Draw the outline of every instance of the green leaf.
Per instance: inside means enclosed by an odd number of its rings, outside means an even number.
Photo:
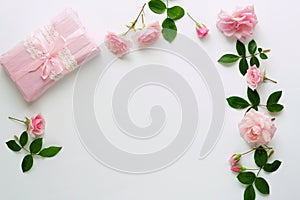
[[[257,57],[256,56],[252,56],[250,60],[250,65],[252,66],[256,65],[256,67],[259,67],[260,65],[260,63]]]
[[[280,104],[271,104],[267,105],[267,108],[269,112],[279,112],[283,110],[284,106]]]
[[[248,185],[250,186],[247,186],[244,192],[244,200],[255,200],[256,196],[254,189],[252,185]]]
[[[61,147],[52,146],[47,148],[42,149],[38,155],[42,156],[43,157],[53,157],[63,148]]]
[[[263,169],[264,169],[264,171],[268,172],[272,173],[270,172],[275,172],[280,167],[281,163],[281,161],[277,160],[273,161],[275,162],[269,164],[269,163],[265,165]]]
[[[166,41],[167,40],[168,42],[172,42],[175,38],[177,34],[177,28],[175,23],[174,20],[170,19],[171,18],[167,18],[163,21],[162,25],[163,29],[162,30],[162,34]]]
[[[32,142],[29,147],[30,148],[30,152],[33,154],[39,153],[38,152],[41,150],[42,146],[42,142],[43,144],[42,139],[43,138],[38,138],[33,141]]]
[[[231,96],[233,97],[230,97],[226,99],[228,103],[232,108],[239,109],[243,109],[248,107],[249,106],[251,105],[244,99],[240,97],[235,96]]]
[[[23,158],[21,166],[22,167],[22,171],[25,172],[29,171],[32,167],[33,165],[33,159],[32,155],[28,154],[30,155],[27,155]]]
[[[282,95],[282,91],[277,91],[273,93],[268,97],[267,104],[267,105],[276,104],[277,104]]]
[[[247,95],[249,100],[252,104],[253,107],[254,105],[254,107],[259,105],[260,101],[260,97],[257,91],[258,90],[254,90],[254,91],[248,87],[247,91]]]
[[[11,141],[7,141],[6,144],[10,150],[17,152],[21,150],[21,147],[17,144],[15,140],[9,140]]]
[[[28,133],[25,131],[21,134],[20,139],[20,145],[23,147],[27,144],[28,140]]]
[[[266,180],[261,177],[257,177],[259,178],[256,178],[255,182],[255,186],[259,192],[261,192],[263,194],[269,194],[270,192],[269,186]]]
[[[236,45],[236,49],[239,55],[243,57],[245,57],[246,53],[246,49],[244,44],[239,40],[237,40]]]
[[[252,172],[242,172],[238,174],[237,178],[241,183],[246,184],[252,184],[254,181],[256,177],[256,175]]]
[[[264,50],[262,48],[258,48],[258,52],[260,53]]]
[[[240,56],[232,54],[226,54],[222,56],[218,61],[218,62],[223,63],[233,63],[237,61],[239,58],[240,60]]]
[[[268,157],[267,151],[261,146],[255,150],[254,157],[255,162],[258,167],[262,167],[267,163]]]
[[[242,58],[239,63],[239,68],[240,72],[243,76],[247,73],[248,67],[249,69],[248,63],[246,58]]]
[[[183,17],[185,13],[184,9],[182,7],[178,6],[173,6],[175,7],[168,8],[167,11],[167,15],[170,19],[177,20]]]
[[[153,13],[162,14],[164,11],[165,13],[166,7],[166,6],[164,2],[160,0],[152,0],[150,1],[149,1],[148,5],[151,11],[155,12]]]
[[[250,54],[255,54],[257,47],[257,45],[255,41],[253,40],[251,40],[248,45],[248,50]]]
[[[264,60],[269,58],[268,57],[265,53],[264,53],[260,53],[260,58]]]

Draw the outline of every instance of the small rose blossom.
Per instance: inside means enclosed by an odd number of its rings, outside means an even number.
[[[253,36],[254,28],[258,21],[256,15],[254,11],[254,7],[253,5],[251,6],[247,6],[243,8],[238,8],[231,14],[221,11],[218,15],[217,28],[221,31],[222,31],[224,35],[229,37],[234,35],[236,38],[244,40],[245,39],[251,36]]]
[[[159,37],[161,32],[161,28],[158,22],[156,22],[154,23],[149,25],[145,28],[135,33],[137,34],[134,35],[134,39],[139,45],[144,46],[150,45],[154,43]]]
[[[268,144],[271,140],[275,134],[276,128],[271,119],[271,118],[264,114],[260,112],[253,109],[252,109],[248,112],[247,112],[243,119],[240,121],[238,125],[241,137],[247,142],[253,144]]]
[[[204,24],[197,24],[196,29],[197,34],[199,38],[203,38],[204,37],[208,34],[209,30]]]
[[[127,53],[129,50],[131,46],[131,45],[130,41],[129,41],[124,38],[113,33],[108,33],[105,38],[105,44],[106,46],[111,52],[120,57]]]
[[[235,166],[231,166],[231,170],[235,172],[241,172],[245,170],[245,168],[243,166],[239,165],[233,165]]]
[[[240,154],[235,154],[231,156],[229,160],[229,161],[231,165],[232,166],[236,165],[240,159],[242,155]]]
[[[251,67],[247,70],[246,77],[249,88],[252,88],[250,89],[255,90],[259,85],[263,83],[264,79],[264,72],[258,68],[255,65]]]
[[[39,114],[38,115],[30,119],[28,126],[28,130],[31,137],[34,138],[41,136],[44,132],[45,126],[45,121],[43,117]]]

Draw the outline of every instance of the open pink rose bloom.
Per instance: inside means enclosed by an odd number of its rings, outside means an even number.
[[[139,31],[138,30],[134,36],[135,41],[140,45],[143,46],[145,46],[153,44],[159,37],[161,32],[161,28],[158,22],[156,22],[154,23],[149,25],[145,28]]]
[[[249,143],[256,144],[268,144],[271,140],[275,134],[276,128],[272,121],[270,117],[269,117],[263,113],[256,111],[252,109],[248,112],[247,112],[243,119],[242,119],[238,125],[241,137],[244,138],[245,141]]]
[[[121,36],[117,35],[113,33],[108,33],[105,38],[105,44],[108,49],[117,56],[121,57],[122,56],[128,52],[131,46],[131,45],[130,41]]]
[[[251,6],[247,6],[243,8],[238,8],[232,13],[228,13],[223,11],[223,10],[219,13],[218,17],[217,26],[218,29],[223,32],[224,35],[229,37],[234,35],[237,39],[241,39],[243,40],[249,37],[253,36],[254,28],[258,21],[256,15],[254,11],[254,7],[253,5]]]
[[[97,44],[89,37],[76,12],[71,9],[66,9],[66,10],[54,18],[49,25],[37,30],[23,41],[18,43],[15,47],[11,49],[0,57],[0,63],[11,78],[15,83],[23,95],[25,100],[29,102],[36,100],[39,97],[60,78],[64,76],[85,62],[99,54],[100,50]]]

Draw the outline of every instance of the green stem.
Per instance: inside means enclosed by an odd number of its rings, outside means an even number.
[[[265,80],[270,81],[276,84],[277,84],[277,81],[271,79],[267,77],[264,77],[264,82]]]
[[[201,25],[190,15],[187,11],[187,14],[192,21],[196,23],[196,25]]]
[[[249,150],[248,151],[241,154],[241,155],[245,155],[257,149],[255,148],[253,148]]]
[[[253,57],[251,56],[256,56],[260,54],[260,52],[246,56],[244,57],[246,58]],[[264,53],[266,53],[270,52],[270,49],[266,49],[268,50],[263,50]]]
[[[143,12],[144,10],[145,5],[146,7],[146,3],[144,3],[144,6],[143,4],[142,8],[139,13],[135,20],[134,20],[132,24],[129,28],[123,35],[124,37],[130,30],[134,29],[137,22],[139,18]]]
[[[257,171],[256,177],[258,177],[258,176],[262,169],[262,168],[261,166],[258,172]]]
[[[12,117],[8,117],[8,119],[14,120],[25,124],[25,122],[26,121],[22,120]]]
[[[21,145],[19,140],[17,136],[15,135],[14,137],[17,142],[18,142],[22,149],[31,154],[32,155],[33,155],[30,151]]]

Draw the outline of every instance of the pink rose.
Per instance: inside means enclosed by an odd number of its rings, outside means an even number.
[[[159,37],[160,36],[161,28],[158,22],[154,22],[156,23],[151,24],[145,28],[137,32],[136,33],[134,36],[134,40],[137,41],[138,44],[142,46],[145,46],[153,44]]]
[[[106,46],[111,52],[120,57],[121,56],[122,56],[128,52],[131,46],[131,43],[127,40],[124,38],[113,33],[110,33],[106,35],[105,40],[105,44]]]
[[[270,141],[273,137],[276,130],[275,126],[272,122],[271,118],[260,112],[253,109],[252,109],[248,112],[247,112],[243,119],[240,121],[238,125],[241,137],[243,137],[245,141],[249,143],[260,144],[266,144],[270,142]]]
[[[34,138],[35,138],[43,134],[45,127],[45,121],[43,117],[39,114],[38,115],[30,119],[28,126],[28,130],[31,137]]]
[[[252,88],[250,89],[255,90],[262,82],[263,84],[264,78],[264,72],[260,70],[260,69],[255,66],[250,67],[247,71],[246,76],[246,77],[249,88]]]
[[[255,25],[258,23],[257,18],[254,12],[254,7],[253,5],[251,6],[247,6],[244,8],[239,8],[231,14],[229,14],[223,11],[220,12],[218,16],[217,27],[219,30],[223,32],[225,36],[230,36],[235,35],[236,38],[244,40],[245,39],[253,35]]]
[[[197,34],[199,38],[203,38],[204,37],[208,34],[209,30],[206,26],[202,24],[203,25],[197,24],[196,29]]]
[[[240,154],[234,154],[234,155],[230,157],[229,161],[232,166],[236,165],[240,159],[242,155]]]

